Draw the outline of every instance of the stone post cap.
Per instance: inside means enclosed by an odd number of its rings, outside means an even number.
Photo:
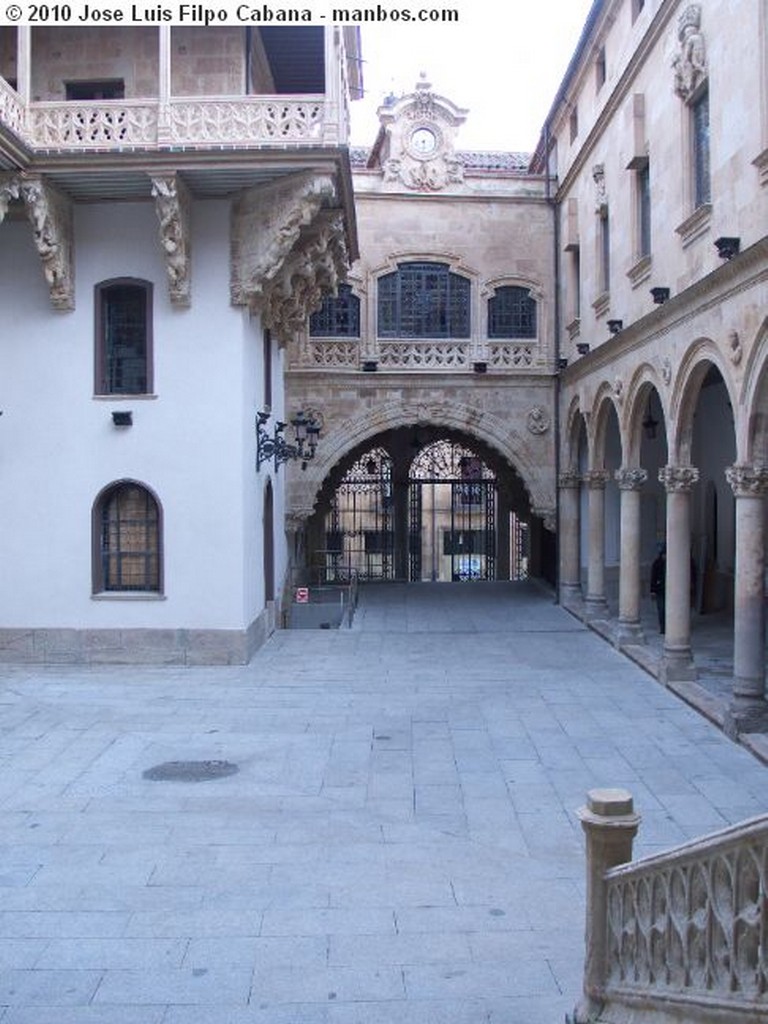
[[[636,828],[640,821],[640,816],[635,813],[633,798],[630,792],[621,788],[601,788],[587,791],[587,804],[578,810],[577,814],[583,824],[611,827],[632,827]]]

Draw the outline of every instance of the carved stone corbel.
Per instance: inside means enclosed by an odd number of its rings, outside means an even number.
[[[32,228],[35,244],[42,263],[44,275],[49,288],[52,305],[58,310],[73,310],[75,305],[74,292],[73,235],[72,206],[68,199],[38,177],[22,177],[20,184],[20,190]]]
[[[0,174],[0,225],[4,220],[11,202],[20,198],[20,179],[18,175],[12,173]]]
[[[166,264],[170,301],[175,306],[185,308],[191,305],[190,214],[190,198],[184,182],[174,173],[152,176],[152,191],[159,223],[160,242]]]
[[[278,275],[299,239],[302,229],[310,225],[322,208],[331,206],[337,195],[331,175],[318,175],[307,172],[264,186],[247,189],[233,205],[231,233],[231,301],[233,305],[247,305],[260,311],[269,285]]]

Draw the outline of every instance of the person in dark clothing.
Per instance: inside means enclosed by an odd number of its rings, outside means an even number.
[[[660,634],[665,634],[665,595],[666,573],[666,545],[661,545],[659,552],[651,567],[650,591],[656,602],[659,622],[659,630]]]

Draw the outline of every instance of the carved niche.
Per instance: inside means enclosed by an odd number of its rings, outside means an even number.
[[[701,30],[701,5],[695,2],[684,9],[678,18],[678,50],[673,59],[672,63],[674,74],[674,92],[687,103],[691,102],[700,86],[706,80],[708,73],[708,66],[705,40]]]
[[[190,204],[189,195],[183,182],[175,173],[152,177],[152,191],[159,223],[160,242],[166,265],[170,300],[175,307],[188,307],[191,303],[190,218]]]
[[[461,183],[464,179],[463,165],[454,152],[454,139],[457,128],[465,121],[467,112],[456,107],[449,101],[433,93],[423,74],[413,93],[381,107],[378,112],[384,139],[381,155],[384,181],[401,185],[412,191],[427,192],[438,191],[453,183]]]
[[[232,205],[231,300],[234,305],[246,305],[261,314],[264,326],[272,330],[279,342],[286,345],[295,332],[305,327],[308,316],[320,306],[324,297],[335,292],[349,267],[344,216],[336,206],[336,191],[331,176],[306,172],[264,187],[248,190]]]

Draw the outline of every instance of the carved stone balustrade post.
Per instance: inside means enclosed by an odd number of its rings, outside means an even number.
[[[606,470],[590,470],[584,476],[584,481],[588,489],[588,558],[586,608],[587,619],[604,618],[607,614],[607,604],[605,594],[605,488],[609,475]]]
[[[696,467],[667,465],[659,470],[659,480],[664,486],[667,494],[666,509],[666,539],[665,638],[660,677],[663,681],[694,680],[696,675],[691,650],[690,602],[691,566],[690,542],[690,494],[692,486],[700,476]]]
[[[586,856],[587,872],[585,946],[585,958],[583,984],[583,996],[574,1014],[574,1024],[585,1024],[595,1019],[603,1001],[607,977],[607,889],[604,876],[608,869],[631,861],[633,844],[641,819],[635,812],[632,795],[626,789],[591,789],[587,795],[587,804],[577,812],[586,836]]]
[[[768,706],[765,687],[765,622],[764,589],[765,549],[764,520],[765,496],[768,491],[768,468],[748,465],[735,465],[725,469],[726,477],[735,495],[735,531],[736,535],[734,612],[734,669],[732,699],[725,722],[726,731],[734,736],[741,732],[759,731],[768,727]]]
[[[618,633],[620,641],[638,641],[643,637],[640,619],[640,500],[641,490],[647,479],[647,472],[640,468],[621,467],[614,475],[620,491],[620,568],[619,591],[619,620]]]
[[[580,536],[580,498],[581,476],[576,470],[569,470],[560,474],[558,483],[560,503],[559,514],[560,594],[560,599],[563,604],[568,604],[581,597]]]

